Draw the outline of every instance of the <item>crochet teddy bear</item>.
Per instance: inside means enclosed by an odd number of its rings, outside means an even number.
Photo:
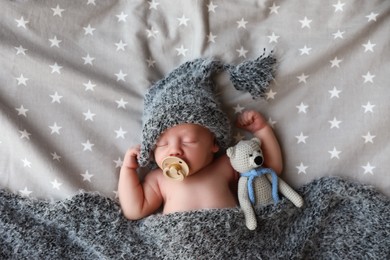
[[[257,138],[253,138],[250,140],[244,140],[239,142],[234,146],[228,148],[226,152],[230,160],[232,166],[240,175],[238,186],[238,197],[240,206],[244,213],[246,225],[248,229],[253,230],[257,228],[257,223],[254,206],[266,205],[274,201],[275,205],[279,201],[278,192],[282,194],[292,202],[297,207],[302,207],[303,203],[302,197],[296,192],[285,182],[280,178],[276,174],[272,169],[261,167],[263,163],[263,157],[261,149],[261,141]]]

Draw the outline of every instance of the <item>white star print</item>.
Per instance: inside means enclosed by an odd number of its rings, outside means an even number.
[[[305,166],[302,161],[299,166],[296,166],[296,167],[298,170],[298,174],[302,173],[306,174],[306,170],[308,167],[309,166]]]
[[[128,15],[123,12],[121,12],[121,14],[115,16],[118,18],[118,22],[122,22],[120,21],[126,22],[127,17]]]
[[[275,99],[275,94],[276,96],[277,92],[274,92],[271,88],[266,94],[265,92],[266,98],[266,100],[273,99]]]
[[[299,136],[295,136],[295,138],[299,139],[297,140],[297,144],[302,143],[306,143],[306,138],[307,140],[308,136],[304,136],[302,132],[301,132]]]
[[[274,13],[277,14],[278,14],[278,10],[280,7],[281,6],[276,6],[275,1],[271,7],[269,7],[270,11],[269,15],[270,14]]]
[[[238,28],[242,28],[246,29],[246,25],[248,22],[243,19],[245,18],[243,18],[235,23],[237,23],[238,24],[237,28],[240,29]]]
[[[186,57],[184,56],[186,56],[186,52],[189,50],[185,48],[184,47],[182,44],[180,48],[176,48],[177,53],[178,51],[177,56],[183,55],[182,56]]]
[[[23,158],[25,159],[22,159],[23,165],[23,167],[26,167],[31,168],[31,163],[27,158]]]
[[[115,130],[116,135],[116,139],[120,138],[124,139],[125,138],[124,136],[127,132],[128,131],[124,131],[121,126],[118,130]]]
[[[366,75],[362,75],[362,76],[364,79],[364,83],[370,82],[373,83],[373,77],[374,79],[375,75],[370,74],[369,70]]]
[[[341,152],[342,151],[338,151],[335,146],[332,151],[328,151],[331,155],[330,159],[331,159],[335,158],[340,159],[339,156],[339,155]]]
[[[246,54],[248,51],[243,48],[243,47],[242,45],[240,49],[236,49],[236,50],[239,54],[239,57],[243,57],[246,58]]]
[[[377,44],[372,44],[370,40],[365,44],[363,44],[361,45],[365,48],[364,52],[365,52],[369,51],[374,52],[373,47],[377,46],[375,45]]]
[[[361,106],[365,109],[364,113],[371,112],[373,112],[373,107],[374,109],[375,105],[373,105],[369,102],[365,105],[363,105]]]
[[[58,37],[54,36],[54,38],[48,40],[52,43],[51,44],[50,47],[54,47],[54,46],[59,48],[60,47],[59,44],[60,43],[63,41],[56,38]]]
[[[149,5],[149,10],[153,9],[157,10],[157,6],[161,3],[159,3],[154,0],[150,1],[148,1]]]
[[[179,22],[179,26],[183,25],[185,26],[189,25],[187,23],[190,19],[185,17],[184,13],[183,16],[181,18],[177,18],[177,19]]]
[[[364,143],[365,142],[366,143],[371,142],[369,143],[374,143],[373,140],[376,136],[375,135],[371,135],[369,131],[365,136],[363,136],[361,137],[365,139]]]
[[[150,58],[146,60],[148,64],[148,67],[154,67],[154,64],[157,62],[151,58],[153,57],[150,57]]]
[[[127,74],[124,74],[121,69],[117,74],[115,74],[117,78],[117,81],[125,81],[125,76],[126,78]]]
[[[23,48],[21,44],[19,47],[15,47],[15,48],[17,51],[16,55],[22,54],[25,55],[27,54],[25,52],[28,50],[24,48]]]
[[[95,58],[90,56],[88,53],[87,56],[81,58],[84,60],[84,65],[88,64],[93,65],[93,63],[92,63]]]
[[[66,10],[65,9],[61,9],[58,4],[56,7],[57,8],[51,8],[53,12],[53,16],[59,15],[57,16],[62,17],[62,12]]]
[[[63,127],[57,125],[56,121],[52,126],[49,126],[49,127],[51,130],[51,134],[57,133],[56,134],[60,135],[60,134],[59,130]]]
[[[88,0],[87,5],[91,5],[89,4],[93,5],[96,5],[95,0]]]
[[[120,42],[114,44],[117,46],[116,52],[117,51],[122,50],[122,51],[126,50],[123,48],[127,46],[127,44],[122,42],[122,40],[120,40]]]
[[[64,96],[60,96],[56,91],[54,94],[55,95],[50,95],[51,99],[52,97],[52,102],[50,103],[56,103],[54,102],[58,103],[61,103],[61,98]]]
[[[96,114],[92,113],[89,108],[88,111],[83,113],[83,114],[85,117],[85,119],[83,120],[88,121],[86,120],[94,121],[93,118]]]
[[[29,80],[29,79],[24,77],[22,73],[18,78],[15,79],[18,81],[17,85],[22,85],[27,86],[27,80]]]
[[[61,71],[60,71],[63,67],[58,65],[56,62],[52,65],[49,65],[49,66],[52,70],[51,72],[52,74],[55,73],[61,74]]]
[[[92,27],[91,26],[89,23],[87,27],[83,27],[84,31],[85,31],[84,35],[88,35],[89,33],[89,35],[93,35],[93,33],[96,29]]]
[[[301,112],[306,114],[307,111],[306,111],[309,106],[304,104],[305,103],[301,102],[300,105],[296,106],[297,109],[298,107],[298,113],[302,113]]]
[[[129,102],[124,101],[122,97],[120,100],[118,100],[114,101],[118,104],[117,108],[125,108],[123,109],[127,108],[124,106]]]
[[[91,182],[91,178],[95,175],[89,174],[88,170],[83,174],[79,174],[83,177],[83,181],[86,181]]]
[[[267,36],[269,39],[269,43],[275,42],[276,44],[278,42],[278,38],[281,37],[274,34],[276,33],[272,32],[272,35]]]
[[[271,117],[269,117],[268,122],[269,126],[270,125],[273,129],[274,127],[277,122],[278,121],[273,121]]]
[[[51,182],[51,183],[53,187],[53,189],[55,189],[60,190],[60,186],[63,184],[59,182],[58,183],[57,179],[53,179],[55,180]]]
[[[208,36],[207,34],[208,42],[211,42],[215,43],[215,38],[216,40],[217,36],[212,34],[212,32],[210,32]]]
[[[367,164],[365,166],[361,166],[364,170],[364,174],[371,173],[369,174],[373,175],[373,169],[377,168],[375,166],[371,166],[371,165],[368,161]]]
[[[331,65],[331,69],[333,67],[338,67],[339,69],[339,64],[343,61],[342,59],[338,59],[337,56],[332,60],[330,60]]]
[[[330,98],[333,99],[331,98],[335,97],[339,98],[339,93],[343,91],[339,90],[334,86],[332,90],[329,91],[330,95],[331,94]]]
[[[215,9],[219,6],[218,5],[214,5],[213,2],[209,2],[211,3],[208,5],[207,4],[208,10],[208,12],[212,12],[215,13]]]
[[[119,157],[118,159],[113,161],[115,164],[115,168],[120,168],[122,166],[123,162],[121,158]]]
[[[311,28],[310,26],[310,22],[311,24],[312,20],[310,20],[305,16],[303,20],[299,20],[299,21],[301,24],[301,28],[306,28],[304,27]]]
[[[327,121],[331,124],[330,129],[335,128],[339,128],[340,123],[342,123],[342,121],[338,121],[335,116],[333,119],[334,120],[329,121]]]
[[[371,12],[370,14],[366,16],[368,18],[368,22],[372,21],[376,22],[376,18],[379,14],[380,13],[375,13]]]
[[[52,152],[54,153],[51,153],[52,157],[52,159],[58,161],[59,162],[61,158],[61,156],[59,156],[56,152]]]
[[[20,115],[24,115],[22,116],[27,117],[26,112],[27,112],[30,110],[25,108],[24,107],[22,104],[20,108],[15,108],[18,112],[18,116]]]
[[[346,31],[341,32],[339,29],[336,33],[333,33],[334,39],[340,38],[343,39],[343,35],[345,32]]]
[[[28,189],[26,186],[23,190],[19,190],[19,191],[21,195],[21,196],[25,197],[29,197],[32,192],[33,191],[28,190]]]
[[[305,55],[303,54],[309,55],[311,50],[313,49],[311,48],[310,48],[305,45],[303,48],[299,49],[301,53],[299,54],[301,55]]]
[[[234,110],[235,112],[233,113],[237,114],[242,113],[242,112],[245,108],[241,106],[239,105],[241,104],[237,104],[234,108]]]
[[[19,20],[17,19],[14,20],[17,22],[17,27],[24,27],[22,28],[26,29],[26,24],[30,22],[25,20],[24,19],[23,15]]]
[[[240,132],[236,132],[238,133],[233,137],[236,143],[244,139],[244,137]]]
[[[81,143],[84,148],[83,147],[83,151],[88,151],[86,150],[91,151],[92,151],[92,147],[95,145],[92,143],[91,144],[89,140],[88,139],[85,143]]]
[[[335,9],[335,13],[336,12],[340,11],[343,12],[343,8],[345,4],[346,3],[341,3],[340,0],[338,2],[338,3],[333,5]]]
[[[147,33],[147,38],[154,37],[152,38],[156,38],[156,37],[159,32],[158,31],[153,29],[153,28],[152,26],[150,30],[147,29],[146,31]]]
[[[306,79],[310,76],[309,75],[305,75],[303,72],[300,76],[297,76],[298,80],[298,83],[302,83],[300,82],[306,83]]]
[[[27,131],[25,128],[23,131],[20,131],[19,129],[20,134],[21,134],[20,138],[22,139],[25,138],[29,140],[30,140],[30,135],[32,135],[28,132]]]
[[[94,91],[94,86],[95,88],[96,84],[93,84],[90,80],[86,83],[83,83],[83,84],[85,87],[85,91],[91,90],[89,91]]]

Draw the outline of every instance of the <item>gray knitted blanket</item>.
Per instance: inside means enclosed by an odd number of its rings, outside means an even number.
[[[0,259],[233,259],[390,259],[390,199],[370,187],[335,178],[328,177],[314,181],[298,190],[305,200],[305,206],[299,210],[284,198],[280,203],[257,209],[258,217],[258,230],[250,231],[245,227],[243,214],[238,208],[230,209],[204,210],[166,215],[157,214],[138,221],[128,221],[120,214],[120,208],[116,202],[96,194],[86,193],[74,196],[68,200],[52,203],[23,198],[5,191],[0,191]]]

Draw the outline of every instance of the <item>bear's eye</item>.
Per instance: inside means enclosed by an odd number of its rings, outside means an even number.
[[[249,154],[249,157],[252,157],[253,155],[254,154]]]

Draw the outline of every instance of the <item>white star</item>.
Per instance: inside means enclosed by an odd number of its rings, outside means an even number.
[[[306,111],[309,106],[304,104],[305,103],[301,102],[300,105],[296,106],[297,109],[298,107],[298,113],[302,113],[301,112],[306,114],[307,111]]]
[[[114,160],[115,164],[115,168],[120,168],[122,166],[123,162],[121,158],[120,157],[116,160]]]
[[[88,170],[83,174],[79,174],[83,177],[83,181],[86,181],[91,182],[91,178],[95,175],[89,174]]]
[[[281,6],[276,6],[274,2],[273,4],[270,8],[269,6],[270,12],[269,14],[276,13],[274,14],[278,14],[278,10],[280,7]]]
[[[17,27],[22,27],[26,29],[26,24],[30,22],[25,20],[24,19],[23,15],[19,20],[15,19],[15,20],[17,23]]]
[[[127,108],[124,106],[129,102],[124,101],[122,97],[120,100],[118,100],[114,101],[118,104],[117,108],[125,108],[123,109]]]
[[[150,57],[150,58],[146,60],[148,64],[148,67],[154,67],[154,64],[157,62],[151,58],[153,57]]]
[[[302,143],[306,143],[306,138],[307,140],[308,136],[304,136],[302,132],[301,132],[299,136],[295,136],[295,138],[299,139],[297,140],[297,144]]]
[[[83,83],[83,84],[86,88],[85,87],[85,91],[89,91],[88,90],[94,91],[94,86],[95,88],[96,84],[93,84],[90,80],[86,83]]]
[[[88,64],[93,65],[93,63],[92,63],[95,58],[90,56],[89,53],[88,53],[86,57],[82,57],[82,58],[84,61],[84,65]]]
[[[343,122],[342,121],[338,121],[336,118],[335,116],[334,119],[330,121],[327,121],[331,124],[330,129],[335,128],[339,128],[339,124]]]
[[[53,189],[55,189],[60,190],[60,186],[63,184],[59,182],[58,183],[57,179],[53,179],[55,180],[51,182],[51,183],[53,187]]]
[[[58,40],[56,36],[54,36],[54,38],[48,40],[52,43],[51,44],[50,47],[54,47],[55,46],[59,48],[60,47],[59,44],[60,42],[61,44],[62,40]]]
[[[207,34],[208,42],[211,42],[215,43],[215,38],[216,40],[217,36],[212,34],[212,32],[210,32],[208,36]]]
[[[215,9],[219,6],[218,5],[214,5],[213,2],[209,2],[211,3],[208,5],[207,4],[208,10],[208,12],[212,12],[215,13]]]
[[[56,103],[54,102],[61,103],[61,98],[64,96],[60,96],[56,91],[54,94],[55,95],[50,95],[51,99],[52,97],[52,102],[50,103]]]
[[[126,78],[127,74],[124,74],[121,69],[117,74],[115,74],[117,78],[117,81],[125,81],[125,76]]]
[[[276,44],[278,42],[278,38],[281,37],[274,34],[276,33],[272,32],[272,35],[267,36],[269,39],[269,43],[275,42]]]
[[[84,148],[83,147],[83,151],[88,151],[86,150],[92,151],[92,147],[95,145],[89,142],[91,141],[87,140],[85,143],[81,143]]]
[[[303,72],[300,76],[297,76],[298,80],[299,80],[298,83],[302,83],[300,82],[306,83],[306,79],[310,76],[309,75],[305,75]]]
[[[115,130],[116,135],[116,139],[118,138],[122,138],[122,139],[126,138],[124,136],[127,132],[128,131],[124,131],[121,127],[117,130]]]
[[[22,73],[18,78],[15,79],[18,81],[17,85],[22,85],[27,86],[26,82],[28,82],[26,81],[30,79],[24,77]]]
[[[177,19],[179,22],[179,26],[183,25],[185,26],[189,25],[187,23],[189,20],[189,18],[186,18],[184,14],[183,15],[181,18],[177,18]]]
[[[266,100],[273,99],[275,99],[275,94],[276,96],[277,92],[273,92],[272,88],[271,90],[270,88],[269,90],[266,94],[265,92],[266,96]]]
[[[242,45],[240,49],[236,49],[236,50],[239,54],[239,57],[243,57],[246,58],[246,54],[248,51],[243,48],[243,47]]]
[[[88,111],[83,113],[83,114],[85,117],[85,121],[90,120],[90,121],[94,121],[93,118],[96,114],[92,113],[91,112],[88,108]]]
[[[83,28],[85,31],[84,35],[91,34],[89,35],[93,35],[94,30],[96,30],[95,28],[91,27],[91,26],[89,23],[87,27],[83,27]]]
[[[65,9],[61,9],[58,4],[56,7],[57,8],[51,8],[53,12],[53,16],[59,15],[57,16],[62,17],[62,12],[66,10]]]
[[[373,47],[377,46],[375,45],[377,44],[372,44],[370,40],[366,43],[368,44],[362,44],[362,46],[366,49],[364,50],[365,52],[369,51],[374,52]]]
[[[63,67],[58,65],[56,62],[52,65],[49,65],[49,66],[52,70],[51,72],[52,74],[55,73],[61,74],[61,71],[60,71]]]
[[[154,0],[150,1],[148,1],[149,5],[149,10],[152,9],[153,9],[157,10],[157,6],[161,3],[159,3]]]
[[[310,26],[310,22],[311,24],[312,20],[310,20],[305,16],[303,20],[299,20],[299,21],[301,24],[301,28],[306,28],[304,27],[311,28]]]
[[[189,50],[187,48],[186,50],[182,44],[180,48],[176,48],[177,53],[178,52],[177,56],[183,55],[181,56],[186,56],[186,52]]]
[[[339,64],[343,61],[342,59],[338,59],[337,56],[332,60],[330,60],[331,65],[331,69],[333,67],[338,67],[339,69]]]
[[[339,90],[334,86],[334,87],[333,89],[328,91],[331,95],[330,98],[336,97],[339,98],[339,93],[343,91]]]
[[[20,138],[22,139],[25,138],[29,140],[30,140],[30,137],[28,136],[32,135],[28,132],[27,131],[25,128],[23,131],[20,131],[19,129],[20,134],[21,134]]]
[[[342,151],[338,151],[335,146],[332,151],[328,151],[331,155],[330,159],[335,158],[339,159],[339,155],[341,152]]]
[[[372,165],[368,162],[367,163],[365,166],[361,166],[364,170],[364,174],[371,173],[369,174],[373,175],[373,169],[377,167],[373,166],[370,166]]]
[[[59,130],[63,127],[57,125],[56,121],[53,126],[49,126],[49,127],[51,130],[51,134],[57,133],[56,134],[60,135],[60,134]]]
[[[343,8],[345,4],[346,3],[341,3],[340,0],[338,2],[338,3],[333,5],[335,9],[335,12],[339,11],[343,12]]]
[[[31,167],[31,162],[27,160],[29,159],[25,158],[23,160],[22,158],[23,166],[24,167],[32,168]]]
[[[96,5],[95,0],[88,0],[87,5],[91,5],[89,4],[93,5]]]
[[[277,122],[278,121],[273,121],[271,117],[268,119],[268,123],[273,129],[274,127]]]
[[[366,105],[362,105],[362,107],[366,110],[364,111],[365,113],[369,112],[373,112],[373,108],[376,106],[371,104],[370,103],[369,101]]]
[[[27,189],[29,188],[25,187],[23,190],[19,190],[20,194],[25,197],[29,197],[29,195],[33,192]]]
[[[236,132],[238,133],[233,137],[236,143],[244,139],[244,137],[240,132]]]
[[[24,107],[22,104],[20,108],[14,108],[18,111],[18,115],[24,115],[22,116],[27,117],[26,112],[30,111],[29,110],[25,108]]]
[[[363,136],[361,137],[365,139],[365,143],[369,143],[367,142],[373,143],[373,139],[377,136],[373,135],[371,135],[369,131],[365,136]]]
[[[237,28],[240,29],[238,28],[242,28],[246,29],[246,25],[248,22],[243,19],[245,18],[243,18],[235,23],[237,23],[238,24]]]
[[[117,46],[117,47],[116,51],[122,50],[122,51],[126,50],[123,48],[128,45],[127,44],[122,42],[122,40],[120,40],[120,42],[114,44]]]
[[[17,51],[16,55],[22,54],[25,55],[27,54],[25,52],[28,50],[24,48],[20,45],[19,47],[15,47],[15,48]]]
[[[362,76],[364,79],[364,83],[370,82],[373,83],[373,77],[374,79],[375,75],[370,74],[369,70],[366,75],[362,75]]]
[[[377,22],[376,21],[376,17],[380,14],[379,13],[375,13],[371,12],[370,14],[366,16],[368,18],[368,22],[373,21]]]
[[[61,156],[60,156],[55,152],[50,154],[52,155],[52,158],[53,160],[57,160],[59,162],[61,158]]]
[[[339,29],[336,33],[333,33],[334,39],[340,38],[343,39],[343,35],[345,32],[346,31],[341,32]]]
[[[129,15],[125,14],[123,13],[125,12],[121,12],[121,14],[115,16],[118,18],[118,22],[122,22],[120,21],[126,22],[127,16]]]
[[[240,104],[237,104],[234,108],[235,112],[233,113],[237,114],[242,113],[242,112],[245,108],[240,106]]]
[[[310,48],[305,45],[303,48],[299,49],[301,53],[299,54],[301,55],[305,55],[303,54],[309,55],[311,50],[313,49],[311,48]]]
[[[306,174],[306,168],[307,170],[308,166],[303,165],[302,161],[299,166],[296,166],[296,167],[298,170],[298,174],[302,173]]]
[[[146,31],[147,33],[147,38],[154,37],[152,38],[156,38],[156,37],[159,32],[158,31],[153,29],[153,28],[152,26],[150,30],[147,29]]]

